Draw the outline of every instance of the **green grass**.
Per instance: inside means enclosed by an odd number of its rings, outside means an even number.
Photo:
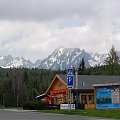
[[[40,110],[40,112],[54,113],[61,114],[73,115],[88,116],[100,117],[107,118],[111,118],[120,119],[120,110]]]
[[[0,109],[3,109],[4,108],[1,104],[0,107]]]

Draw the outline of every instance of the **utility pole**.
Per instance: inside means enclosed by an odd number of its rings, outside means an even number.
[[[5,94],[3,94],[3,109],[4,107],[4,101],[5,103],[4,98]]]
[[[76,95],[75,104],[76,102],[75,106],[76,104],[76,109],[78,109],[78,70],[76,68],[75,72],[76,80],[75,78],[76,82],[74,83],[76,83],[75,87]]]
[[[17,109],[19,106],[19,80],[18,78],[18,82],[17,91]]]
[[[78,89],[78,70],[76,68],[75,72],[76,78],[76,82],[75,89]]]

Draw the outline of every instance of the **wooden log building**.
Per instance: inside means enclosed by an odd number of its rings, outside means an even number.
[[[91,75],[78,75],[78,102],[79,104],[83,104],[85,105],[85,109],[94,109],[98,108],[102,109],[103,108],[102,105],[100,106],[99,104],[104,104],[103,106],[107,104],[108,103],[98,103],[98,101],[103,100],[107,100],[102,98],[109,96],[113,102],[114,103],[110,102],[109,104],[120,104],[120,80],[120,76],[109,76]],[[68,91],[67,80],[67,76],[65,75],[56,75],[52,81],[45,94],[50,96],[52,100],[52,104],[57,105],[59,104],[68,103]],[[76,95],[75,90],[76,92],[75,85],[75,80],[74,82],[74,86],[71,91],[71,103],[75,103]],[[112,88],[116,88],[117,88],[117,92],[113,94],[107,94],[107,91],[105,94],[105,89],[106,91],[110,90],[112,91],[113,90]],[[118,97],[116,98],[114,96],[117,94]],[[120,106],[120,105],[118,105],[118,109]],[[74,79],[76,79],[75,77],[74,75]],[[114,99],[118,99],[116,100],[112,100]],[[109,88],[110,88],[112,89],[106,89]],[[114,98],[112,98],[113,96]],[[107,85],[107,88],[106,87]],[[101,91],[103,92],[100,92]]]

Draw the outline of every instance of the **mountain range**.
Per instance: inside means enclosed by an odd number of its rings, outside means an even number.
[[[85,65],[88,69],[88,67],[93,67],[97,65],[104,65],[104,62],[108,54],[91,53],[87,52],[83,49],[83,50],[78,49],[80,48],[60,48],[58,49],[57,49],[51,54],[47,57],[43,59],[36,60],[36,62],[34,63],[29,60],[27,60],[22,57],[12,57],[11,55],[5,56],[0,56],[0,66],[3,68],[11,68],[15,67],[16,68],[20,67],[31,68],[37,68],[42,69],[40,68],[46,69],[59,70],[57,69],[63,70],[67,68],[72,66],[74,67],[78,67],[80,64],[80,62],[84,56]],[[120,57],[120,54],[119,55]]]

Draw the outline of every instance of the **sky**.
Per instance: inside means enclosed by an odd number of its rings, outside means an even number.
[[[0,55],[11,55],[15,57],[20,56],[18,57],[23,57],[32,61],[44,58],[51,54],[54,50],[61,47],[68,48],[78,48],[83,49],[89,52],[108,53],[113,44],[116,50],[120,50],[120,0],[0,0]]]

